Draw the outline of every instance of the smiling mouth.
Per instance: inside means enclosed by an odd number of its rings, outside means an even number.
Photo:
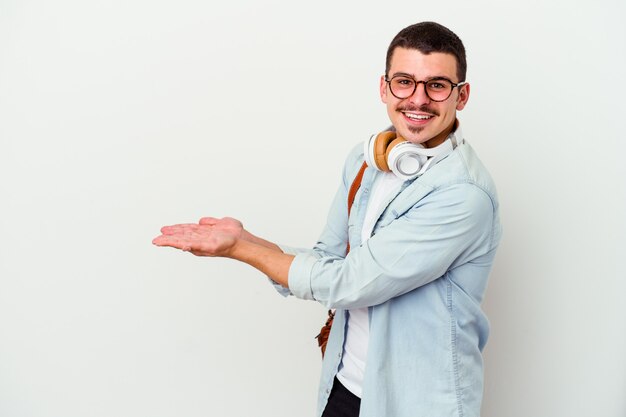
[[[433,115],[411,113],[413,112],[402,111],[403,115],[407,118],[411,120],[418,121],[425,121],[429,120],[435,116]]]

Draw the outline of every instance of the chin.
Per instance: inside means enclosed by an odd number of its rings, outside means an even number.
[[[416,130],[412,129],[404,132],[406,133],[404,134],[400,134],[404,139],[410,142],[417,144],[422,143],[430,139],[429,135],[424,133],[424,129],[419,129],[419,131],[414,131]]]

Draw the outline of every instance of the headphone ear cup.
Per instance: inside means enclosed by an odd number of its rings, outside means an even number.
[[[406,141],[403,137],[397,137],[389,143],[386,149],[385,154],[385,160],[387,163],[388,168],[389,166],[389,170],[391,170],[390,164],[390,160],[389,158],[390,154],[394,147]]]
[[[390,166],[390,170],[399,178],[406,180],[415,178],[421,171],[428,159],[427,153],[423,147],[403,140],[392,148],[390,147],[388,159],[388,165]]]
[[[382,171],[391,171],[387,163],[388,148],[390,143],[396,139],[396,133],[388,130],[377,135],[373,145],[373,152],[374,162],[378,168]]]

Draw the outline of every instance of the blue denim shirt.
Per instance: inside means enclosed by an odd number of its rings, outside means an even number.
[[[370,335],[362,392],[361,417],[479,417],[483,391],[483,366],[481,353],[488,336],[488,322],[480,307],[501,233],[496,192],[493,181],[469,144],[464,141],[447,157],[417,179],[405,182],[399,193],[391,198],[381,212],[371,238],[362,244],[361,231],[371,188],[378,171],[367,167],[349,218],[347,212],[347,193],[363,161],[362,145],[356,146],[345,162],[342,183],[332,204],[325,229],[315,247],[311,251],[280,246],[287,253],[296,254],[289,272],[289,292],[299,298],[318,301],[327,307],[337,309],[322,367],[317,414],[322,414],[341,360],[346,326],[346,309],[369,307]],[[346,257],[346,245],[349,240],[351,249]]]

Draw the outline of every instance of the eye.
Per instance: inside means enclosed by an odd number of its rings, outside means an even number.
[[[404,77],[396,77],[392,79],[393,86],[399,88],[405,89],[406,88],[413,88],[413,87],[415,83],[412,79]]]
[[[451,83],[446,80],[442,79],[434,79],[436,80],[432,80],[428,81],[427,85],[428,89],[435,90],[446,90],[450,88],[451,87]]]

